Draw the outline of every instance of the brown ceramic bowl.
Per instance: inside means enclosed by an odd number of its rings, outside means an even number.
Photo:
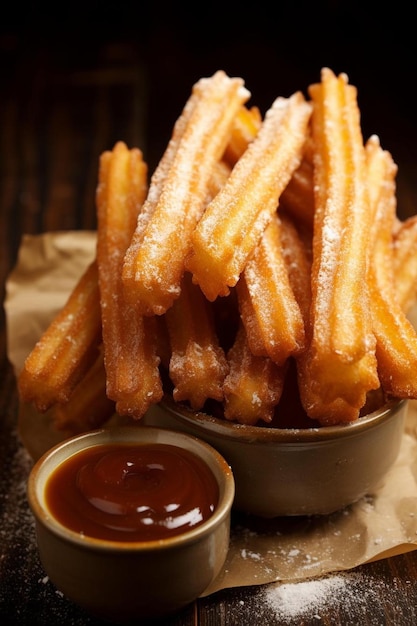
[[[230,467],[218,452],[206,443],[184,433],[177,433],[162,429],[143,427],[121,427],[117,429],[93,431],[64,441],[43,455],[32,468],[28,483],[28,500],[36,521],[37,538],[41,561],[50,579],[64,595],[94,615],[109,620],[121,622],[138,619],[159,618],[180,609],[198,597],[210,584],[221,570],[227,556],[230,534],[230,515],[234,493],[234,480]],[[58,521],[48,505],[45,495],[45,487],[50,476],[56,468],[81,451],[110,443],[125,443],[137,446],[155,442],[172,445],[192,452],[210,469],[218,486],[218,502],[210,517],[197,526],[173,536],[161,539],[137,541],[119,541],[94,538],[70,529]]]
[[[231,465],[236,483],[235,508],[244,512],[264,517],[312,515],[328,514],[341,509],[374,492],[397,457],[402,437],[407,406],[407,401],[392,401],[347,425],[337,426],[290,428],[239,425],[201,412],[196,412],[175,402],[167,395],[160,405],[152,409],[146,417],[147,423],[183,431],[206,441],[218,450]]]

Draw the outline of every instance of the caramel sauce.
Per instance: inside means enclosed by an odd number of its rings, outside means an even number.
[[[192,452],[169,444],[160,443],[132,445],[123,443],[101,445],[88,448],[75,454],[58,466],[47,481],[45,489],[45,497],[48,508],[54,517],[67,528],[84,535],[112,541],[146,541],[162,539],[177,535],[198,526],[211,516],[217,504],[219,495],[217,482],[209,467]]]

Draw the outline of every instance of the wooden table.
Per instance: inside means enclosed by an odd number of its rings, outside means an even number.
[[[3,28],[0,35],[1,99],[0,273],[3,285],[15,261],[22,234],[61,230],[94,229],[96,224],[94,199],[99,154],[121,138],[130,146],[142,147],[151,169],[156,164],[167,142],[172,125],[178,115],[194,81],[222,66],[230,73],[243,76],[259,104],[264,107],[279,93],[285,94],[318,79],[320,62],[314,67],[310,57],[296,75],[292,66],[279,65],[271,82],[266,71],[257,72],[243,38],[237,46],[204,48],[196,35],[179,46],[168,19],[150,33],[138,24],[137,36],[111,36],[90,32],[89,36],[72,36],[72,20],[67,28],[52,31],[39,19],[34,30],[28,18],[26,28]],[[48,624],[99,625],[98,621],[84,613],[61,596],[46,579],[37,555],[32,518],[28,510],[24,492],[29,463],[22,450],[16,432],[18,402],[14,375],[7,357],[5,317],[2,309],[0,392],[0,623],[40,625]],[[264,587],[254,586],[226,590],[200,600],[177,615],[163,621],[167,625],[209,625],[338,624],[413,625],[417,623],[417,552],[410,553],[359,567],[355,572],[363,576],[356,603],[339,589],[323,606],[292,618],[280,616],[263,598]],[[366,108],[363,122],[371,129],[371,119],[376,119],[372,132],[384,129],[384,143],[391,148],[400,167],[399,190],[403,215],[414,212],[417,189],[410,173],[414,164],[415,128],[406,102],[399,117],[382,126],[392,108],[392,101],[384,100],[373,118]],[[380,95],[370,91],[366,77],[359,73],[359,62],[354,68],[366,94],[369,107],[377,102]],[[258,39],[256,63],[269,55],[268,43]]]

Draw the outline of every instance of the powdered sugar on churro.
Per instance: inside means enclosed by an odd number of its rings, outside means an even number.
[[[191,97],[175,127],[172,139],[151,183],[147,199],[143,207],[144,217],[139,216],[137,227],[125,257],[123,279],[127,300],[136,303],[145,314],[163,314],[179,294],[185,258],[191,246],[190,237],[197,222],[204,210],[212,171],[224,152],[235,115],[250,95],[241,78],[229,78],[223,71],[218,71],[210,78],[202,79],[194,85]]]
[[[210,301],[214,300],[218,295],[227,295],[230,287],[236,284],[237,280],[268,222],[276,210],[279,197],[300,163],[311,109],[301,93],[297,92],[287,99],[277,98],[267,113],[259,132],[235,165],[225,184],[207,208],[192,237],[192,252],[185,265]]]

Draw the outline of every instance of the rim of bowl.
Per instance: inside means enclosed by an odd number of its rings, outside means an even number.
[[[406,403],[407,399],[389,399],[384,405],[368,414],[360,417],[356,421],[334,426],[316,426],[309,428],[279,428],[275,427],[246,425],[221,419],[200,411],[194,411],[186,405],[175,402],[167,393],[159,404],[161,410],[165,410],[178,421],[185,422],[195,429],[227,439],[250,443],[255,441],[267,444],[280,443],[301,443],[325,441],[339,437],[349,437],[379,425],[391,419],[401,411]]]
[[[116,429],[104,428],[97,429],[71,437],[55,445],[41,456],[34,464],[29,474],[27,486],[27,496],[32,513],[39,523],[58,536],[67,541],[71,541],[80,547],[104,551],[124,552],[129,551],[145,552],[180,547],[181,545],[195,542],[203,535],[209,534],[230,514],[235,494],[235,482],[231,467],[220,453],[208,443],[190,434],[154,426],[141,425],[139,426],[121,426]],[[171,537],[147,541],[119,541],[100,539],[85,535],[81,535],[62,524],[52,516],[38,496],[38,481],[42,479],[45,465],[54,462],[54,457],[58,457],[55,468],[68,458],[84,449],[101,445],[105,443],[133,443],[128,438],[129,433],[137,435],[135,441],[166,443],[190,450],[199,456],[208,465],[206,457],[211,457],[224,479],[224,489],[220,490],[218,503],[212,515],[198,526]],[[147,431],[146,440],[137,436]],[[210,467],[218,485],[219,481],[215,471]],[[48,477],[43,477],[44,485]],[[173,441],[166,441],[169,436]],[[197,450],[203,453],[201,457]]]

